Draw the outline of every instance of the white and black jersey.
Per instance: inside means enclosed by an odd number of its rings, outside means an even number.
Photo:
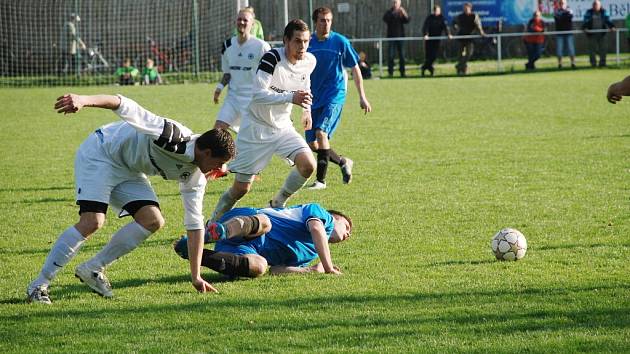
[[[135,101],[119,95],[121,102],[119,108],[113,111],[124,121],[109,124],[97,129],[95,133],[106,156],[117,168],[121,168],[136,172],[140,175],[159,175],[168,180],[176,180],[180,182],[180,189],[185,210],[185,224],[188,230],[203,229],[202,201],[206,183],[206,179],[197,166],[193,163],[194,157],[195,142],[199,135],[193,134],[191,130],[178,122],[158,116],[138,105]]]
[[[251,37],[241,45],[238,41],[238,37],[234,36],[224,42],[222,52],[222,69],[223,73],[228,73],[230,76],[228,96],[234,96],[251,99],[252,92],[253,78],[260,60],[264,53],[270,50],[270,45],[264,41],[254,37]]]
[[[304,59],[297,60],[295,64],[291,64],[286,57],[285,48],[275,48],[264,54],[258,66],[253,83],[253,94],[248,113],[256,122],[277,128],[292,127],[291,116],[293,93],[298,90],[310,91],[310,76],[316,65],[316,58],[310,53],[306,53]]]

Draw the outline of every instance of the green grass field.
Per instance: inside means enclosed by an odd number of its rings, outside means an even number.
[[[168,225],[107,270],[116,296],[108,300],[99,297],[73,277],[73,267],[95,254],[127,219],[119,220],[110,212],[105,228],[91,239],[51,286],[52,306],[25,304],[25,287],[35,277],[58,233],[77,220],[73,188],[73,155],[81,141],[97,127],[118,117],[104,110],[87,110],[75,116],[56,115],[52,108],[55,98],[66,91],[81,93],[123,93],[155,112],[179,120],[198,132],[210,127],[219,108],[211,103],[210,85],[178,85],[157,87],[103,88],[0,89],[3,128],[0,132],[3,154],[0,175],[0,352],[375,352],[630,352],[630,210],[629,206],[630,98],[614,106],[604,100],[608,84],[627,75],[628,71],[611,69],[453,78],[366,81],[366,88],[375,112],[364,118],[352,87],[341,126],[333,140],[333,147],[356,160],[354,183],[343,186],[338,168],[331,167],[326,191],[300,191],[292,203],[315,201],[353,216],[355,227],[351,240],[332,247],[333,261],[343,269],[344,276],[317,275],[272,277],[226,282],[216,273],[206,270],[203,275],[219,289],[220,294],[197,294],[190,283],[188,265],[171,250],[171,242],[183,232],[181,203],[176,184],[152,177]],[[496,262],[488,247],[493,234],[503,227],[518,227],[527,237],[530,246],[524,261]],[[240,206],[264,206],[289,171],[285,163],[275,159]],[[219,196],[231,183],[230,178],[208,184],[205,208],[208,215]]]

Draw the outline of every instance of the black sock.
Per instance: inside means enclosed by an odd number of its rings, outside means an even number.
[[[346,161],[345,158],[344,158],[336,153],[333,149],[328,150],[330,151],[329,160],[334,163],[340,166],[342,166],[344,165]]]
[[[331,150],[329,149],[318,149],[317,152],[317,168],[316,177],[317,181],[322,182],[320,183],[325,183],[325,179],[326,177],[329,159]]]
[[[223,274],[231,276],[241,276],[248,277],[250,276],[249,269],[249,260],[244,256],[223,252],[216,252],[212,250],[204,249],[202,256],[201,265]]]

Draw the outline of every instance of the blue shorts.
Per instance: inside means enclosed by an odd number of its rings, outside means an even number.
[[[341,113],[343,108],[343,104],[328,104],[316,109],[312,110],[312,129],[305,131],[305,137],[308,144],[317,140],[315,134],[316,128],[327,133],[329,139],[331,139],[333,134],[337,127],[340,121]]]
[[[556,36],[556,53],[558,57],[562,57],[564,55],[575,56],[575,50],[573,34],[560,34]]]

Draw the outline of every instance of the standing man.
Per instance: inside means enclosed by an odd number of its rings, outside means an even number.
[[[475,13],[472,12],[473,4],[467,1],[463,6],[463,12],[455,18],[453,26],[456,33],[458,36],[472,35],[475,30],[479,32],[481,36],[485,36],[481,23],[480,17]],[[460,47],[458,63],[456,65],[457,75],[467,75],[467,64],[473,54],[474,48],[473,39],[469,38],[465,38],[463,39],[459,39]]]
[[[441,13],[441,8],[439,5],[435,5],[433,14],[429,15],[425,20],[422,28],[422,32],[424,37],[425,49],[425,61],[421,68],[421,75],[425,77],[425,71],[429,71],[430,75],[434,76],[434,69],[433,64],[436,59],[439,50],[440,42],[439,40],[429,40],[429,37],[435,37],[440,36],[444,33],[451,39],[451,34],[445,18]]]
[[[254,71],[264,53],[271,49],[268,43],[252,36],[251,31],[254,21],[254,15],[251,8],[244,8],[239,11],[236,22],[237,35],[230,38],[223,43],[222,58],[222,65],[223,77],[216,87],[213,99],[214,103],[218,104],[221,92],[225,86],[229,84],[228,94],[218,115],[213,128],[231,129],[237,133],[240,126],[241,117],[251,101]]]
[[[353,162],[351,159],[339,156],[331,147],[329,142],[340,121],[342,111],[346,96],[346,86],[345,68],[351,68],[354,82],[359,94],[359,100],[360,106],[366,114],[371,111],[371,106],[366,97],[359,63],[359,57],[346,37],[331,30],[333,16],[331,10],[326,7],[320,7],[313,12],[313,20],[315,24],[316,31],[311,37],[308,50],[317,60],[317,64],[311,76],[311,91],[314,97],[312,108],[312,129],[305,131],[306,140],[310,147],[317,155],[317,165],[316,180],[309,189],[323,189],[327,187],[325,181],[329,160],[340,166],[343,180],[346,184],[351,182]]]
[[[120,96],[99,95],[89,96],[67,94],[58,98],[54,108],[63,114],[76,113],[86,106],[113,110],[123,121],[108,124],[98,129],[85,140],[78,150],[75,161],[76,202],[79,207],[79,222],[62,232],[47,257],[39,275],[27,288],[28,302],[51,304],[47,288],[56,275],[78,252],[84,242],[104,224],[107,210],[109,205],[120,211],[120,216],[132,215],[133,220],[115,233],[107,245],[91,259],[77,266],[74,274],[102,297],[113,297],[112,288],[103,270],[117,259],[129,253],[153,233],[160,229],[164,224],[157,197],[146,175],[160,175],[165,179],[180,181],[180,191],[185,211],[184,222],[189,240],[190,265],[193,286],[199,291],[216,291],[212,286],[201,278],[200,269],[204,230],[202,206],[206,183],[204,174],[220,167],[235,155],[235,146],[228,131],[213,129],[201,135],[193,134],[189,129],[175,121],[158,116],[146,110],[131,99]]]
[[[573,33],[556,34],[556,51],[558,63],[558,68],[562,69],[562,56],[567,54],[570,58],[571,66],[572,70],[576,68],[575,61],[575,49]],[[555,31],[569,31],[573,30],[572,20],[573,16],[573,12],[567,5],[566,0],[560,0],[558,8],[554,12]]]
[[[309,27],[301,20],[297,19],[289,22],[285,28],[283,37],[284,47],[270,50],[263,55],[254,78],[252,100],[245,114],[236,143],[238,154],[234,161],[229,165],[229,169],[236,174],[233,186],[223,193],[216,206],[212,216],[214,222],[237,203],[251,188],[255,176],[267,166],[274,154],[286,159],[294,164],[282,187],[270,202],[270,207],[284,207],[288,198],[304,186],[315,169],[315,161],[307,143],[295,129],[291,120],[292,105],[303,107],[302,124],[305,130],[311,129],[311,112],[312,96],[310,92],[310,76],[316,64],[315,56],[307,52],[310,35]]]
[[[588,46],[590,63],[592,67],[597,67],[596,55],[599,55],[599,67],[605,67],[606,63],[607,45],[605,36],[606,32],[599,32],[595,33],[590,31],[593,30],[608,29],[612,31],[616,29],[605,10],[602,8],[599,0],[595,0],[592,4],[592,8],[585,12],[582,28],[586,33],[588,40]]]
[[[77,66],[80,55],[78,49],[85,50],[86,46],[79,36],[77,27],[80,21],[79,15],[72,13],[69,19],[64,26],[63,42],[64,58],[64,63],[63,73],[76,73],[78,69]]]
[[[384,13],[383,20],[387,26],[387,37],[390,38],[405,37],[404,29],[404,25],[408,23],[410,19],[405,9],[401,5],[401,0],[392,0],[392,7]],[[394,58],[397,50],[398,53],[401,77],[405,77],[405,63],[403,47],[403,40],[397,40],[393,41],[388,41],[388,72],[390,77],[393,76],[394,68]]]
[[[271,274],[316,272],[334,274],[341,274],[340,270],[333,264],[328,244],[342,242],[350,237],[352,226],[351,219],[338,211],[326,210],[316,203],[312,203],[279,209],[267,208],[235,208],[228,212],[217,222],[210,224],[207,243],[217,241],[214,250],[203,249],[202,265],[228,276],[235,277],[255,277],[265,274],[269,265]],[[188,259],[186,244],[186,235],[174,243],[174,251],[183,258]],[[318,257],[320,262],[312,267],[307,266]]]

